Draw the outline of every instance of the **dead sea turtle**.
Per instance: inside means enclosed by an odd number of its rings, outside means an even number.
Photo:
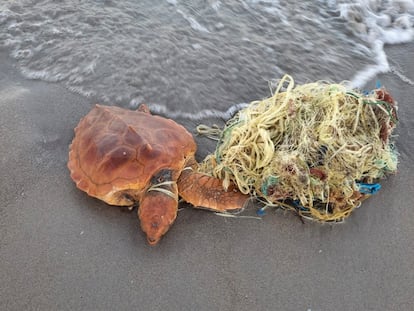
[[[150,114],[148,107],[142,104],[135,112],[117,107],[96,105],[79,123],[75,130],[75,136],[70,146],[68,165],[72,178],[78,187],[89,195],[102,200],[111,205],[130,206],[139,205],[138,212],[142,230],[146,233],[148,242],[152,245],[156,244],[167,231],[177,216],[178,204],[178,196],[197,207],[202,207],[216,211],[234,210],[242,208],[248,197],[242,194],[232,185],[225,191],[220,180],[194,171],[197,165],[194,155],[196,151],[196,144],[191,134],[182,126],[172,120]]]

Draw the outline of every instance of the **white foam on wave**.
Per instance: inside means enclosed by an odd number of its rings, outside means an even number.
[[[394,66],[390,66],[390,72],[396,75],[402,81],[412,86],[414,86],[414,81],[402,73],[401,70],[400,70]]]
[[[390,45],[407,43],[413,41],[414,37],[414,0],[395,0],[387,1],[365,0],[361,0],[348,3],[344,3],[337,5],[340,12],[340,17],[347,21],[349,26],[354,30],[354,34],[362,39],[370,45],[375,58],[375,64],[367,66],[355,74],[351,81],[351,85],[357,88],[361,88],[370,80],[374,78],[377,74],[390,72],[390,66],[384,49],[384,45]],[[404,77],[403,81],[410,81],[401,72],[396,76]]]
[[[32,57],[33,55],[33,53],[31,49],[22,49],[18,50],[15,50],[11,53],[12,57],[13,57],[18,60],[23,59],[28,59]]]
[[[64,75],[53,75],[49,72],[46,70],[30,70],[26,68],[21,68],[21,72],[24,77],[31,80],[43,80],[49,82],[58,82],[63,80],[64,79]]]
[[[177,9],[177,11],[179,14],[183,16],[183,18],[189,22],[191,28],[197,31],[202,32],[209,33],[210,31],[204,26],[199,23],[194,17],[190,16],[189,17],[186,13],[179,9]]]
[[[96,96],[96,92],[90,90],[86,90],[81,86],[79,86],[67,85],[67,87],[70,91],[81,95],[88,98]]]
[[[248,104],[244,103],[241,103],[230,106],[226,111],[224,111],[213,109],[204,109],[197,112],[186,112],[177,110],[173,112],[164,105],[158,104],[148,104],[149,108],[152,113],[164,115],[172,119],[177,118],[182,118],[195,121],[211,118],[221,118],[226,120],[232,117],[238,111],[248,106]],[[133,100],[130,103],[130,107],[136,108],[141,103]]]
[[[374,50],[376,53],[376,64],[367,66],[362,70],[356,73],[354,77],[350,80],[350,86],[353,88],[361,88],[368,82],[378,74],[381,73],[385,73],[389,71],[389,64],[385,52],[383,48],[384,43],[378,39],[374,45]]]
[[[218,11],[220,7],[222,4],[220,1],[216,1],[212,3],[211,6],[215,11]]]

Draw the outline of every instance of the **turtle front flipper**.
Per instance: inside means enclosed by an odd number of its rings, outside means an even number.
[[[179,194],[186,202],[190,203],[197,208],[203,208],[221,212],[242,209],[245,205],[250,196],[243,194],[237,189],[235,185],[230,185],[227,191],[224,189],[221,180],[204,174],[193,171],[192,167],[187,167],[182,172],[177,182]]]

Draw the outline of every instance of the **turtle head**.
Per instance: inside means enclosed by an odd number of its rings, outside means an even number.
[[[146,233],[148,242],[151,246],[157,244],[163,235],[167,232],[174,221],[177,215],[178,204],[177,200],[163,193],[152,191],[145,195],[140,204],[138,211],[142,230]]]
[[[140,219],[142,230],[146,233],[148,242],[151,246],[157,244],[161,238],[169,229],[172,224],[176,219],[178,207],[178,191],[176,183],[170,180],[169,181],[165,173],[160,175],[162,177],[153,178],[151,185],[141,200],[138,211],[138,215]]]

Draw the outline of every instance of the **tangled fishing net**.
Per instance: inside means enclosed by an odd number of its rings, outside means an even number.
[[[198,126],[198,131],[208,135],[215,134],[218,140],[215,154],[209,155],[199,167],[200,171],[222,179],[224,187],[228,187],[231,182],[235,183],[242,193],[265,199],[266,207],[275,206],[295,210],[301,217],[322,221],[342,221],[366,198],[378,191],[381,186],[376,182],[388,174],[397,171],[397,153],[389,139],[397,121],[396,104],[389,94],[382,88],[377,89],[368,94],[362,94],[355,90],[350,90],[343,84],[333,84],[318,82],[295,86],[292,78],[287,75],[280,80],[276,89],[271,97],[260,101],[254,101],[228,121],[222,130],[202,126]]]

